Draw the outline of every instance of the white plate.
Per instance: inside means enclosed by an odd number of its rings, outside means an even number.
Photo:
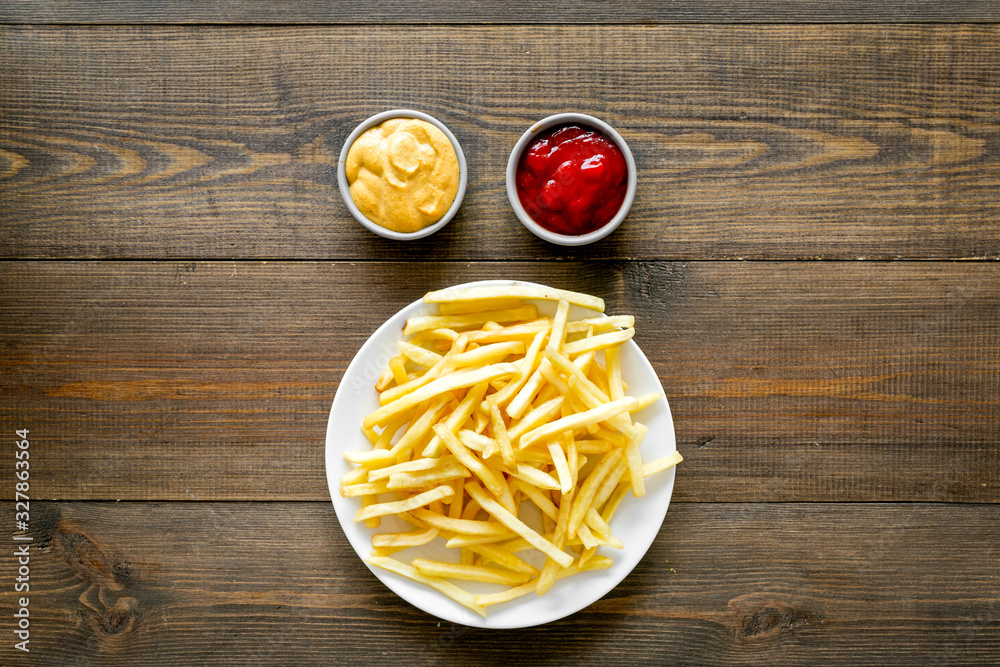
[[[660,530],[672,495],[674,469],[646,478],[646,495],[638,499],[627,493],[611,522],[612,531],[625,545],[623,551],[604,547],[598,550],[615,562],[608,570],[587,572],[556,582],[544,596],[528,595],[490,608],[485,619],[433,589],[380,568],[368,567],[386,586],[409,603],[444,620],[469,626],[503,629],[534,626],[556,620],[589,606],[615,587],[639,563]],[[413,528],[394,517],[383,517],[382,526],[376,531],[351,521],[361,504],[358,498],[341,498],[338,479],[354,467],[342,457],[344,452],[370,449],[371,445],[360,430],[361,419],[380,405],[374,385],[390,357],[398,353],[396,343],[407,318],[431,313],[431,306],[418,300],[398,312],[381,326],[360,349],[346,371],[333,400],[326,436],[326,466],[329,488],[338,519],[353,548],[363,560],[368,557],[373,533],[403,531]],[[640,452],[646,462],[676,451],[673,425],[667,399],[661,399],[635,415],[636,420],[650,427]],[[622,374],[631,396],[663,391],[655,371],[634,341],[628,341],[621,349]],[[447,549],[440,537],[432,543],[398,552],[396,557],[407,563],[416,557],[456,561],[455,550]],[[468,582],[455,582],[474,592],[501,591],[504,587]],[[519,281],[482,281],[459,286],[531,284]],[[553,316],[556,303],[537,301],[540,312]],[[570,319],[593,315],[592,311],[573,306],[570,311]],[[537,554],[536,567],[545,560],[541,554]],[[521,507],[527,515],[530,502]]]

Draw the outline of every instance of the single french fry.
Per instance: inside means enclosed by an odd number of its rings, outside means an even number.
[[[563,439],[566,450],[567,464],[571,473],[572,483],[571,488],[575,488],[578,483],[578,474],[581,467],[579,463],[580,457],[580,452],[577,442],[573,436],[572,432],[563,432]]]
[[[376,391],[381,392],[390,387],[394,380],[394,377],[392,367],[387,363],[375,384]]]
[[[488,449],[495,448],[498,450],[498,445],[496,445],[493,438],[468,429],[463,429],[458,432],[457,436],[464,445],[471,450],[481,453]]]
[[[549,332],[553,323],[547,318],[541,318],[529,322],[501,327],[494,329],[469,332],[469,342],[481,344],[533,338],[539,333]]]
[[[512,571],[524,573],[531,575],[536,575],[541,572],[536,568],[524,561],[508,550],[495,544],[480,544],[478,545],[469,545],[469,549],[483,557],[484,562],[491,562]]]
[[[364,507],[355,514],[354,522],[359,522],[371,518],[404,512],[429,504],[437,500],[453,495],[454,491],[450,486],[442,485],[428,491],[410,497],[403,500],[377,503]]]
[[[501,485],[501,493],[496,497],[496,501],[505,509],[513,515],[517,516],[517,507],[514,502],[513,495],[505,476],[500,471],[493,468],[493,471],[496,473]]]
[[[375,480],[370,480],[369,475],[374,469],[369,466],[362,465],[351,470],[340,477],[338,481],[342,485],[349,485]]]
[[[645,488],[643,480],[643,463],[640,452],[640,446],[648,430],[646,426],[639,423],[635,423],[636,437],[629,438],[625,452],[632,492],[634,497],[638,498],[645,495]]]
[[[446,302],[437,304],[440,315],[455,315],[516,308],[524,305],[521,299],[512,297],[508,298],[500,297],[502,298]]]
[[[562,346],[562,351],[564,355],[571,356],[586,352],[601,350],[614,346],[618,346],[632,338],[635,332],[634,327],[620,331],[616,330],[600,334],[587,338],[567,343]]]
[[[537,579],[521,585],[500,592],[485,594],[478,594],[474,596],[475,603],[485,607],[511,601],[535,591],[537,586]]]
[[[469,301],[483,299],[508,298],[514,298],[544,300],[555,300],[564,299],[570,303],[603,313],[605,308],[603,299],[585,294],[558,289],[525,285],[512,284],[508,286],[495,286],[460,288],[451,288],[430,292],[424,295],[423,299],[425,303],[443,303],[459,301]]]
[[[516,572],[504,569],[481,567],[473,565],[448,563],[420,558],[414,558],[412,564],[417,570],[426,575],[454,579],[511,585],[519,585],[524,583],[532,576],[528,573]]]
[[[513,476],[536,487],[541,489],[554,490],[560,488],[560,483],[549,474],[527,465],[517,463],[516,470],[511,472]]]
[[[621,375],[621,371],[620,348],[615,347],[604,350],[608,388],[608,395],[611,400],[616,400],[625,396],[624,387]]]
[[[397,343],[398,348],[405,357],[414,363],[429,369],[442,360],[442,355],[412,343],[400,340]]]
[[[585,523],[581,523],[577,529],[577,536],[580,540],[583,546],[587,549],[591,549],[601,545],[601,541],[594,537],[589,528]]]
[[[392,372],[393,378],[396,384],[399,385],[405,384],[408,380],[407,373],[405,369],[405,358],[401,355],[397,355],[389,359],[388,365]]]
[[[458,338],[459,334],[455,330],[445,328],[420,331],[412,337],[409,342],[413,344],[422,346],[426,343],[432,343],[440,349],[447,351]]]
[[[607,440],[581,439],[575,441],[577,446],[578,453],[583,454],[602,454],[608,452],[618,444]]]
[[[675,451],[666,456],[647,463],[643,465],[643,476],[647,477],[658,472],[668,469],[683,461],[683,458],[679,452]]]
[[[411,511],[412,516],[416,517],[430,526],[451,533],[458,535],[491,536],[500,536],[509,535],[511,531],[501,524],[490,521],[481,521],[452,518],[426,509],[417,508]]]
[[[410,472],[419,472],[428,470],[455,463],[456,459],[450,455],[436,459],[422,458],[404,462],[382,468],[371,470],[368,474],[368,482],[375,482],[384,479],[388,479],[393,473]]]
[[[573,563],[573,558],[544,538],[495,501],[487,496],[481,487],[474,482],[466,483],[466,492],[475,499],[485,511],[530,543],[537,549],[545,554],[564,567],[568,567]]]
[[[486,618],[486,614],[484,606],[475,603],[472,594],[449,582],[437,577],[425,575],[412,566],[388,557],[370,557],[365,560],[370,564],[406,577],[434,588],[457,602]]]
[[[521,388],[519,392],[510,400],[506,407],[506,411],[509,416],[516,419],[521,418],[544,383],[544,379],[540,374],[539,370],[535,370]]]
[[[486,544],[502,544],[506,545],[512,538],[516,538],[516,534],[509,532],[505,535],[480,536],[472,535],[457,535],[448,539],[446,543],[446,547],[451,548],[470,548]]]
[[[374,557],[387,557],[392,555],[407,548],[407,547],[398,546],[396,547],[374,547],[369,551],[369,556]]]
[[[475,520],[476,516],[480,513],[481,509],[478,503],[474,499],[470,498],[466,503],[461,515],[460,518],[464,520]],[[464,491],[464,482],[463,484],[463,493]]]
[[[596,554],[597,547],[596,546],[587,548],[581,554],[576,562],[582,566],[586,566],[592,559]]]
[[[567,334],[584,333],[589,329],[595,332],[601,332],[616,328],[625,329],[634,327],[635,317],[630,315],[622,315],[620,316],[607,316],[588,318],[568,323],[566,330]]]
[[[558,478],[560,492],[566,494],[573,485],[572,476],[565,454],[561,445],[557,443],[549,443],[548,450],[552,458],[553,465],[556,471]]]
[[[515,450],[515,458],[520,463],[526,463],[538,467],[551,464],[551,457],[548,452],[535,448],[522,450]]]
[[[651,405],[664,397],[662,393],[655,392],[646,394],[636,397],[636,407],[629,412],[637,412]]]
[[[526,349],[521,341],[508,341],[488,344],[449,357],[445,363],[449,368],[457,368],[478,365],[486,365],[500,362],[513,355],[522,355]]]
[[[367,495],[376,495],[389,492],[390,490],[386,481],[379,481],[377,482],[369,482],[341,485],[339,489],[342,497],[359,497]]]
[[[463,510],[466,496],[464,489],[464,478],[457,478],[451,482],[456,493],[450,498],[450,502],[448,515],[452,518],[460,518]]]
[[[457,463],[453,463],[424,471],[412,472],[399,472],[389,475],[388,488],[392,490],[411,489],[433,485],[459,478],[467,478],[472,475],[465,467]]]
[[[552,330],[550,334],[548,345],[557,351],[561,349],[563,345],[567,330],[567,322],[569,306],[569,302],[564,299],[559,299],[556,314],[553,320]]]
[[[455,330],[481,326],[490,321],[501,323],[516,322],[534,319],[538,316],[537,307],[531,304],[502,310],[494,310],[458,315],[440,315],[418,316],[408,319],[403,329],[403,335],[410,335],[427,329],[447,328]]]
[[[504,420],[496,401],[495,394],[487,399],[490,413],[493,433],[493,437],[498,446],[503,462],[505,468],[509,471],[515,470],[518,466]]]
[[[372,537],[372,546],[378,548],[406,548],[423,545],[432,541],[439,533],[438,529],[433,527],[423,530],[419,529],[402,533],[389,533],[377,534]]]
[[[369,442],[374,446],[378,441],[379,433],[372,429],[368,428],[362,426],[361,430],[364,435]]]

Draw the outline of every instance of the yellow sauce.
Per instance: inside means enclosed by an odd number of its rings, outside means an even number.
[[[460,177],[458,160],[453,146],[445,134],[433,124],[418,119],[394,118],[362,133],[348,151],[345,170],[353,202],[367,218],[385,228],[402,233],[413,233],[440,220],[450,208],[457,195]]]

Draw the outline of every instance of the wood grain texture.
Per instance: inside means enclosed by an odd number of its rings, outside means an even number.
[[[669,259],[924,258],[1000,258],[998,190],[1000,179],[1000,26],[806,26],[645,26],[273,27],[6,27],[0,31],[0,242],[4,257],[87,258],[535,259],[548,257]],[[592,113],[618,127],[636,155],[640,187],[626,224],[604,241],[578,250],[557,249],[536,239],[518,224],[505,197],[504,168],[515,139],[537,119],[566,109]],[[462,143],[470,165],[469,190],[461,212],[446,229],[425,241],[403,245],[376,238],[351,219],[336,187],[336,159],[352,127],[372,113],[400,106],[431,112],[450,126]]]
[[[608,312],[637,315],[637,342],[651,360],[670,400],[680,450],[687,459],[674,494],[681,501],[853,501],[918,500],[1000,503],[1000,271],[991,263],[752,262],[499,263],[121,262],[8,262],[0,265],[0,429],[31,428],[34,489],[44,499],[317,500],[329,498],[322,459],[329,406],[346,366],[368,336],[388,317],[429,290],[478,279],[517,278],[598,294],[608,301]],[[14,459],[0,456],[0,478],[10,478]]]
[[[542,627],[513,631],[483,631],[441,622],[394,596],[364,567],[347,542],[328,503],[34,503],[30,603],[33,664],[171,665],[262,664],[568,664],[886,664],[990,664],[1000,649],[1000,507],[989,505],[948,506],[929,504],[672,504],[658,538],[635,570],[606,597],[581,612]],[[0,643],[0,661],[15,665],[11,641]],[[0,593],[6,610],[14,607],[10,585]],[[10,549],[2,550],[0,566],[12,572]]]
[[[403,3],[345,1],[331,4],[314,0],[289,0],[279,3],[254,3],[237,0],[208,3],[192,3],[181,0],[161,0],[140,3],[133,0],[94,0],[84,3],[61,0],[19,0],[0,6],[0,23],[172,24],[187,23],[258,24],[318,23],[329,24],[368,23],[436,24],[551,23],[610,24],[671,22],[777,23],[786,22],[997,22],[1000,18],[997,5],[987,0],[919,1],[891,0],[875,3],[858,0],[839,0],[830,3],[813,0],[762,0],[751,3],[728,0],[707,3],[691,0],[619,2],[566,0],[542,3],[517,0],[475,2],[414,0]]]

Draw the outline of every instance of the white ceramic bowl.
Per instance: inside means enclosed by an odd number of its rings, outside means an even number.
[[[508,161],[506,173],[506,187],[509,200],[516,216],[525,227],[537,236],[554,244],[569,246],[577,246],[589,244],[606,237],[618,227],[627,215],[635,198],[637,183],[637,173],[633,155],[624,139],[608,124],[592,116],[579,113],[561,113],[544,118],[533,125],[523,134],[515,145]],[[533,220],[526,212],[521,204],[516,187],[516,171],[521,155],[531,141],[542,132],[553,127],[572,123],[576,123],[594,128],[602,132],[619,147],[625,159],[628,171],[626,196],[617,214],[604,226],[587,234],[575,236],[559,234],[548,230]]]
[[[403,241],[419,239],[430,235],[441,229],[454,217],[461,205],[466,190],[468,177],[467,166],[463,151],[456,137],[443,123],[428,114],[408,109],[395,109],[373,115],[357,126],[344,143],[338,162],[338,182],[340,191],[345,204],[355,219],[371,232],[386,238]],[[356,205],[351,194],[346,175],[346,160],[350,148],[362,133],[391,118],[412,118],[422,120],[434,125],[442,131],[452,144],[458,161],[460,174],[458,190],[454,202],[442,218],[433,224],[411,233],[405,233],[393,231],[379,225],[367,218]]]

